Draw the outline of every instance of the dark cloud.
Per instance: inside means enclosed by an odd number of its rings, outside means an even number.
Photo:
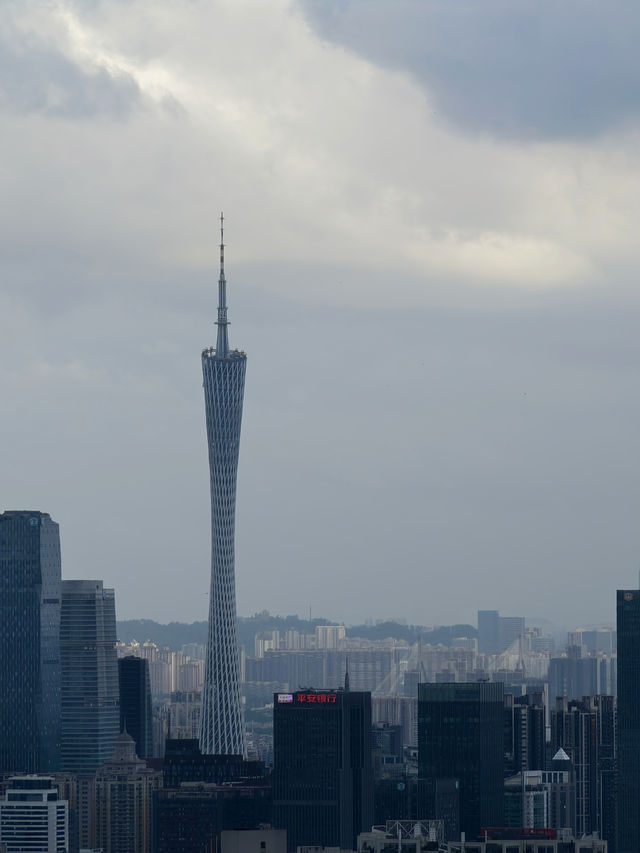
[[[102,115],[124,117],[140,103],[141,95],[136,82],[125,74],[112,74],[101,67],[86,71],[59,52],[49,46],[27,38],[11,38],[6,33],[4,38],[0,38],[0,108],[19,113],[36,113],[69,119],[87,119]]]
[[[640,5],[629,0],[606,4],[595,0],[519,0],[399,0],[380,2],[361,0],[297,0],[308,21],[325,38],[358,53],[377,64],[407,71],[428,89],[431,106],[450,121],[466,128],[521,138],[583,137],[598,134],[638,116],[640,109],[640,51],[636,48],[640,37]]]

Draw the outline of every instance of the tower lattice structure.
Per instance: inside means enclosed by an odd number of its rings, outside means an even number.
[[[245,352],[229,349],[225,275],[224,270],[224,221],[221,215],[220,272],[216,347],[205,349],[202,354],[202,361],[210,474],[212,537],[210,603],[200,742],[201,751],[205,754],[244,754],[244,738],[240,686],[240,674],[236,622],[235,577],[235,515],[237,471],[246,366]]]

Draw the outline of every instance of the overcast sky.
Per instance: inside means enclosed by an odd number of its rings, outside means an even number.
[[[231,345],[249,354],[238,487],[236,575],[239,613],[319,614],[349,622],[389,615],[428,625],[474,620],[478,606],[575,625],[611,621],[616,587],[636,587],[640,557],[640,302],[638,290],[640,199],[640,7],[635,0],[521,0],[76,0],[3,0],[0,17],[0,508],[47,510],[61,526],[64,577],[98,577],[115,587],[119,618],[202,619],[207,615],[209,580],[209,494],[200,351],[214,342],[219,210],[225,210]]]

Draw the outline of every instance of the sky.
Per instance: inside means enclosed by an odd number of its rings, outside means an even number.
[[[640,558],[639,260],[640,180],[639,4],[583,0],[288,0],[3,0],[0,17],[0,509],[46,510],[60,524],[64,578],[100,578],[115,588],[118,617],[194,621],[207,616],[210,564],[209,491],[200,352],[215,341],[219,212],[224,212],[231,345],[248,353],[237,501],[236,571],[238,611],[323,616],[353,624],[367,618],[399,617],[416,624],[474,623],[478,607],[551,620],[571,627],[612,621],[616,587],[637,587]]]

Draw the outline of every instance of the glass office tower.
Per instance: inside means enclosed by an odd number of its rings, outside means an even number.
[[[617,838],[616,853],[636,853],[640,843],[640,629],[640,590],[617,590],[617,757],[618,776],[617,783]]]
[[[115,597],[113,589],[104,589],[101,580],[70,580],[62,582],[62,601],[60,634],[62,677],[62,771],[78,774],[93,774],[101,765],[112,757],[120,725],[118,668],[115,647],[116,637]]]
[[[421,779],[452,777],[459,779],[459,809],[460,829],[466,833],[468,840],[477,838],[482,827],[504,826],[503,764],[504,760],[504,706],[503,683],[478,682],[474,683],[458,683],[418,684],[418,749],[419,775]]]
[[[0,771],[34,773],[58,770],[60,758],[60,650],[59,643],[61,566],[59,528],[48,514],[34,511],[8,511],[0,514]]]
[[[371,830],[373,822],[373,775],[371,741],[371,694],[367,692],[340,690],[309,690],[274,694],[274,747],[273,792],[274,825],[287,831],[288,850],[295,851],[298,846],[332,847],[346,850],[356,850],[358,833]]]
[[[244,743],[236,621],[235,578],[235,521],[236,483],[246,364],[246,353],[229,349],[224,260],[224,243],[221,217],[220,272],[216,348],[205,349],[202,354],[202,362],[210,475],[212,543],[210,601],[200,746],[203,754],[244,754]]]
[[[150,685],[149,664],[148,660],[131,655],[118,659],[120,711],[120,731],[126,730],[135,742],[135,753],[140,758],[149,758],[153,755],[152,732],[152,699]]]

